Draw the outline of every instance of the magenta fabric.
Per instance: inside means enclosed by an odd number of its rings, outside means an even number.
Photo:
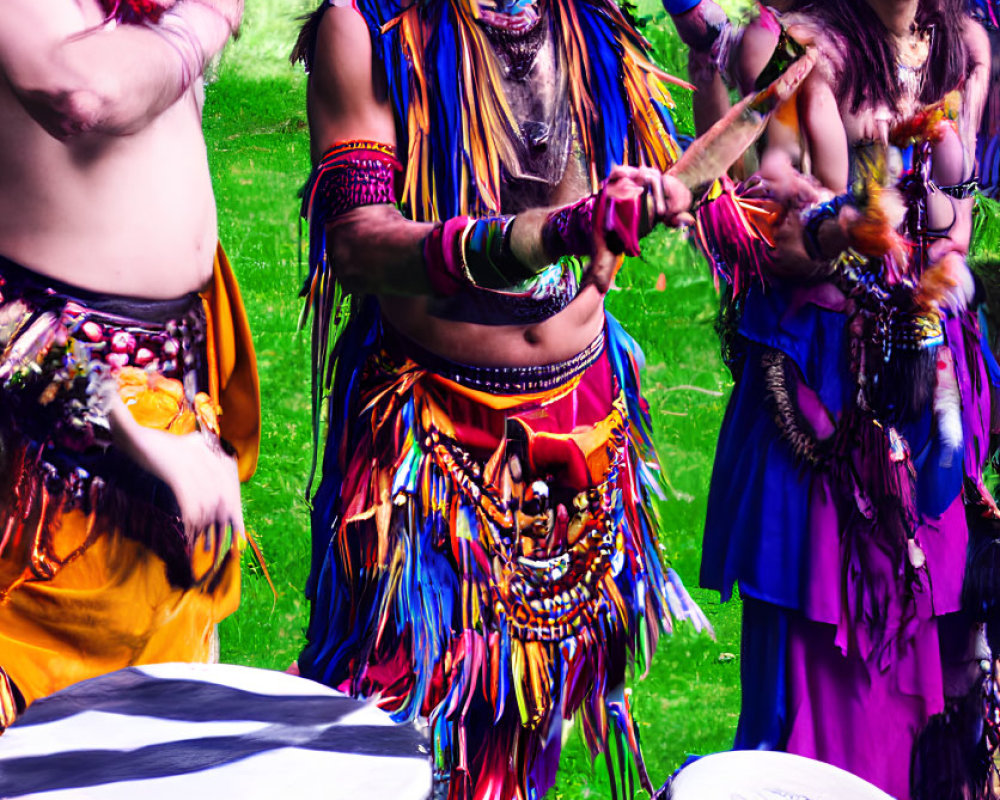
[[[771,348],[787,354],[802,376],[793,396],[800,421],[825,440],[853,409],[843,297],[835,288],[772,286],[766,291],[750,290],[741,322],[745,361],[723,423],[710,495],[702,567],[702,583],[727,595],[735,579],[745,600],[760,605],[745,621],[742,668],[744,695],[736,747],[775,747],[827,762],[854,773],[902,800],[908,799],[912,743],[931,716],[944,710],[944,681],[939,637],[942,618],[959,610],[968,539],[965,504],[979,484],[989,436],[989,389],[973,313],[945,319],[945,338],[954,363],[961,404],[964,458],[949,458],[930,402],[922,415],[897,429],[908,446],[909,460],[897,462],[888,456],[885,437],[875,426],[859,426],[853,452],[842,453],[830,468],[813,468],[796,460],[774,423],[761,362]],[[896,492],[917,523],[912,532],[925,564],[905,586],[906,552],[890,546],[874,520],[870,539],[865,534],[864,504],[852,493],[860,489],[874,499]],[[860,484],[851,485],[845,463],[853,468]],[[882,600],[888,604],[873,614],[872,603]],[[869,617],[885,623],[885,629],[867,623]],[[945,657],[955,659],[953,647],[945,647]],[[782,650],[778,668],[774,649]]]
[[[466,215],[447,220],[432,230],[424,240],[423,253],[427,277],[432,290],[437,295],[446,297],[458,293],[466,282],[460,260],[461,237],[470,219]]]
[[[820,474],[814,478],[809,504],[810,540],[808,567],[809,579],[804,608],[806,618],[836,627],[836,646],[844,653],[848,652],[852,637],[854,647],[860,646],[867,656],[873,647],[864,630],[851,630],[858,628],[848,617],[844,610],[854,606],[853,585],[843,581],[843,558],[837,510],[833,500],[828,476]],[[925,619],[959,610],[968,536],[963,500],[960,494],[939,518],[923,518],[914,538],[926,556],[926,569],[920,572],[920,590],[915,593],[917,618]],[[871,550],[871,558],[865,569],[880,571],[888,581],[897,567],[886,559],[879,561],[877,552]],[[891,617],[897,621],[901,618],[903,610],[898,604]]]
[[[884,669],[859,657],[855,649],[845,656],[837,640],[837,630],[834,625],[812,622],[794,614],[789,625],[788,694],[788,752],[827,762],[861,777],[900,800],[910,799],[909,774],[911,749],[914,738],[930,716],[943,711],[943,690],[936,619],[921,619],[914,626],[913,635],[896,651],[893,663]]]

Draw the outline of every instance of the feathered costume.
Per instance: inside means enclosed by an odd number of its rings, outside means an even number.
[[[835,763],[902,799],[942,777],[926,774],[916,757],[911,791],[911,758],[920,729],[948,715],[942,657],[952,645],[938,644],[961,607],[970,525],[997,512],[982,480],[989,437],[989,385],[975,312],[947,308],[935,295],[935,270],[927,268],[926,253],[932,238],[925,216],[935,125],[947,125],[940,107],[893,131],[907,170],[898,184],[907,208],[903,239],[879,218],[873,174],[886,178],[879,149],[854,151],[855,186],[864,185],[872,223],[885,237],[869,237],[882,256],[843,253],[829,277],[810,282],[782,281],[767,272],[772,250],[768,218],[732,189],[726,202],[705,206],[698,219],[699,238],[731,300],[723,316],[726,349],[736,381],[720,433],[708,504],[701,581],[727,599],[737,584],[744,601],[743,706],[735,747],[781,749]],[[953,785],[920,797],[960,797]],[[953,627],[969,641],[970,622],[959,618]]]
[[[969,263],[983,284],[987,301],[984,315],[988,325],[988,334],[993,352],[1000,352],[1000,319],[997,314],[1000,303],[1000,210],[998,195],[1000,191],[1000,5],[994,0],[972,0],[970,6],[971,15],[986,29],[992,52],[992,60],[989,66],[988,90],[977,139],[976,159],[979,188],[974,215],[974,227],[970,251]],[[1000,374],[994,381],[1000,384]]]
[[[373,297],[343,302],[326,254],[324,226],[344,191],[360,193],[364,202],[387,202],[361,181],[330,183],[335,169],[394,169],[394,155],[366,142],[364,156],[351,157],[352,142],[333,149],[314,169],[303,210],[310,220],[310,275],[305,288],[313,315],[315,414],[329,392],[327,437],[320,485],[313,499],[313,565],[307,592],[313,604],[307,645],[298,662],[303,675],[374,697],[401,722],[426,715],[431,725],[439,793],[451,800],[540,798],[554,782],[564,721],[576,717],[593,755],[604,754],[617,791],[631,797],[634,775],[649,790],[624,680],[632,662],[645,668],[660,633],[671,628],[671,616],[706,623],[675,575],[660,565],[652,503],[658,488],[646,405],[638,392],[641,353],[613,319],[592,346],[566,363],[522,369],[495,369],[450,363],[389,329]],[[677,155],[662,74],[647,59],[645,44],[616,5],[605,0],[549,0],[509,15],[526,23],[515,34],[478,23],[473,8],[458,0],[398,4],[389,0],[360,0],[355,6],[370,26],[375,56],[385,69],[405,155],[402,207],[416,221],[521,210],[573,168],[574,153],[595,190],[617,162],[667,167]],[[565,307],[578,291],[579,266],[566,261],[508,292],[467,287],[458,301],[435,297],[435,314],[499,325],[539,321]],[[504,81],[533,79],[521,60],[525,51],[547,58],[561,80],[542,121],[528,113]],[[305,28],[307,68],[322,7]],[[348,318],[341,333],[331,333],[342,313]],[[545,135],[548,147],[531,148]]]
[[[227,440],[239,447],[241,476],[249,477],[255,465],[259,413],[253,355],[235,285],[220,249],[215,283],[209,292],[168,301],[150,301],[93,293],[54,281],[0,258],[0,732],[27,703],[79,681],[135,664],[210,659],[214,624],[234,610],[239,602],[239,561],[237,548],[208,552],[187,539],[170,489],[112,446],[107,415],[107,393],[117,393],[141,425],[179,435],[200,429],[211,441]]]

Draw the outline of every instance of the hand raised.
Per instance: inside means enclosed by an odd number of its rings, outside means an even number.
[[[646,235],[657,224],[661,223],[673,227],[693,223],[693,218],[689,212],[693,199],[690,190],[676,178],[651,167],[635,167],[620,165],[612,169],[606,185],[606,191],[617,184],[638,186],[646,195],[642,204],[643,213],[639,231],[640,238]]]
[[[830,193],[825,191],[815,178],[806,175],[795,169],[788,154],[784,151],[770,150],[763,158],[760,169],[745,182],[741,194],[746,197],[763,198],[775,201],[787,209],[801,209],[823,200]]]

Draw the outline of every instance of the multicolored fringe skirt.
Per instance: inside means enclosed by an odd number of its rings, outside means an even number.
[[[313,605],[307,645],[298,662],[303,675],[375,698],[401,722],[425,716],[431,725],[440,796],[455,800],[526,800],[543,796],[554,781],[565,723],[575,716],[593,755],[603,754],[624,795],[630,796],[634,769],[642,786],[650,789],[624,683],[633,664],[645,669],[660,633],[671,629],[672,616],[708,625],[672,571],[661,567],[652,506],[657,484],[647,408],[638,391],[640,355],[635,344],[610,317],[605,333],[575,358],[557,365],[517,369],[472,367],[447,362],[386,331],[371,302],[343,335],[330,409],[330,429],[321,484],[314,505],[314,560],[309,592]]]
[[[206,552],[186,539],[175,500],[168,487],[111,446],[106,392],[116,392],[141,425],[179,435],[200,429],[208,436],[219,436],[216,403],[201,389],[207,385],[206,340],[208,321],[202,299],[197,294],[170,301],[145,301],[96,294],[60,284],[0,258],[0,730],[10,723],[18,708],[74,682],[137,663],[209,659],[214,624],[239,604],[239,566],[236,551]]]

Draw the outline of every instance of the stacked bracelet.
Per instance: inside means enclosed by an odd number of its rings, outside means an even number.
[[[434,228],[424,241],[423,254],[429,282],[434,292],[442,296],[453,296],[464,286],[472,286],[494,290],[507,289],[534,277],[536,273],[523,264],[513,254],[510,247],[510,234],[515,216],[507,215],[475,219],[463,216],[453,218]]]
[[[466,227],[460,251],[465,275],[473,285],[491,289],[502,289],[517,285],[534,277],[535,272],[524,265],[512,253],[510,243],[511,230],[515,217],[510,215],[472,220]]]

